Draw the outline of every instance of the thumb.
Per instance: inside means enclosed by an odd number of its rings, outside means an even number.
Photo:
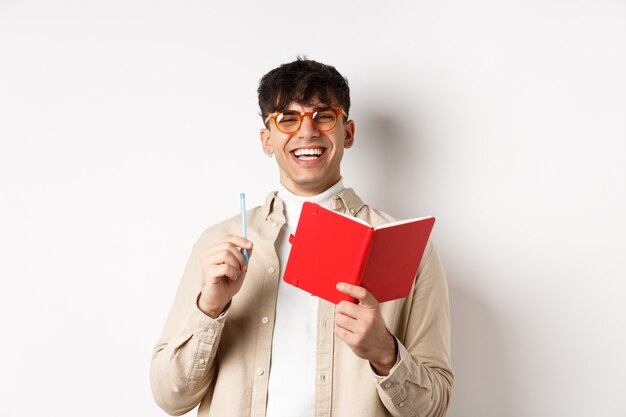
[[[363,287],[341,282],[336,285],[337,290],[341,292],[359,300],[359,304],[362,305],[372,307],[377,307],[379,304],[373,295]]]

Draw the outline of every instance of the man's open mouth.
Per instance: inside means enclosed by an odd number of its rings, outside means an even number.
[[[325,152],[325,148],[301,148],[293,151],[294,156],[300,160],[313,160],[318,158]]]

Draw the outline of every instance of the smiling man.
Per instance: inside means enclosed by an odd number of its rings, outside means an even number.
[[[352,189],[344,187],[340,169],[344,151],[354,146],[355,122],[349,119],[350,100],[348,83],[333,67],[310,60],[300,59],[272,70],[261,79],[258,94],[264,127],[260,132],[261,149],[276,160],[279,170],[278,191],[269,194],[264,205],[248,211],[248,240],[240,236],[240,215],[206,229],[195,245],[161,337],[154,350],[151,371],[152,390],[157,403],[171,415],[181,415],[199,405],[198,416],[284,417],[343,416],[445,416],[451,394],[453,379],[450,360],[448,292],[444,272],[433,245],[428,243],[409,297],[380,304],[365,288],[340,283],[338,290],[358,299],[358,303],[342,302],[336,306],[281,281],[290,250],[289,235],[294,234],[303,202],[310,201],[378,226],[395,219],[364,204]],[[251,255],[247,264],[240,250],[247,249]]]
[[[340,178],[340,165],[344,149],[352,147],[354,135],[354,121],[342,121],[337,128],[338,120],[348,116],[342,108],[329,107],[331,103],[324,103],[314,96],[309,104],[290,102],[284,110],[273,112],[265,119],[265,123],[273,122],[275,129],[266,128],[261,131],[262,146],[268,155],[275,154],[280,171],[280,182],[286,188],[304,196],[311,196],[319,194],[338,182]]]

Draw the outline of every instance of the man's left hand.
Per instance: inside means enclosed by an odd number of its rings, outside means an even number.
[[[397,356],[397,346],[394,338],[387,329],[380,310],[380,304],[365,288],[345,283],[339,283],[336,288],[341,292],[357,299],[359,303],[357,304],[342,300],[335,308],[335,334],[349,346],[358,357],[368,360],[379,375],[386,376],[395,364]]]

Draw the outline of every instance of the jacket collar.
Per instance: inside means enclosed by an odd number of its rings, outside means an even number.
[[[333,209],[344,214],[355,216],[365,205],[358,195],[356,194],[352,188],[346,188],[332,197]],[[281,199],[277,197],[277,192],[272,190],[268,195],[262,208],[262,212],[266,220],[270,219],[280,223],[285,222],[284,213],[284,205]]]

